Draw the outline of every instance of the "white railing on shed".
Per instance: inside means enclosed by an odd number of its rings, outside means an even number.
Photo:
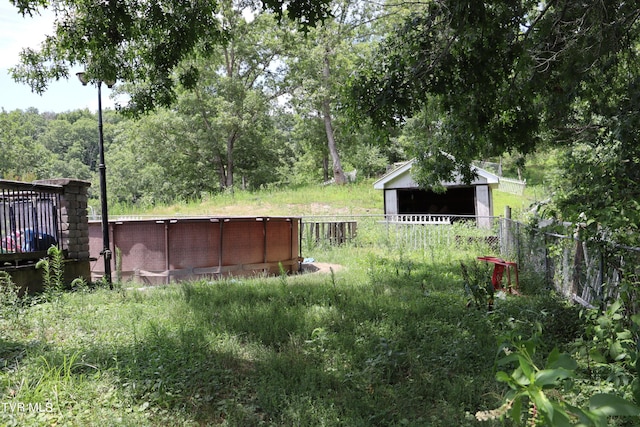
[[[442,225],[449,225],[453,222],[451,216],[442,215],[424,214],[391,214],[386,216],[386,221],[395,223],[412,224],[419,224]]]

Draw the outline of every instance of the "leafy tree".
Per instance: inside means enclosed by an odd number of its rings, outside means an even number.
[[[108,187],[113,202],[150,206],[156,203],[168,203],[178,199],[187,199],[195,197],[200,185],[206,185],[208,176],[203,174],[196,168],[198,159],[184,140],[190,135],[184,131],[188,126],[175,112],[165,109],[160,109],[137,120],[124,122],[117,125],[113,143],[106,155],[106,162],[109,166]]]
[[[316,117],[322,118],[327,149],[331,159],[331,173],[336,183],[343,185],[346,181],[340,154],[340,140],[344,144],[349,137],[350,126],[345,122],[346,116],[340,121],[340,106],[343,102],[343,92],[341,88],[349,75],[354,69],[361,45],[365,45],[372,33],[370,24],[379,14],[378,6],[372,3],[350,0],[334,2],[332,11],[334,18],[325,22],[323,26],[311,30],[301,38],[298,50],[291,59],[289,80],[294,88],[292,92],[292,103],[298,112],[310,120]]]
[[[49,121],[45,132],[38,139],[51,154],[47,163],[47,173],[51,176],[60,176],[87,180],[91,178],[91,173],[97,170],[98,152],[98,138],[95,118],[84,118],[72,124],[60,116],[53,120]]]
[[[628,186],[636,177],[638,159],[636,126],[640,109],[637,68],[640,33],[638,22],[640,11],[636,4],[611,0],[489,1],[445,0],[424,4],[407,18],[386,40],[376,55],[379,60],[353,78],[352,91],[355,107],[384,126],[399,126],[412,117],[419,119],[413,126],[423,138],[414,140],[413,148],[421,170],[417,178],[423,185],[432,187],[458,173],[468,180],[474,177],[470,167],[472,160],[501,155],[505,152],[532,153],[543,141],[553,146],[570,147],[567,181],[560,202],[566,219],[575,220],[582,214],[616,228],[622,223],[606,219],[610,213],[626,211],[624,222],[635,222],[635,216],[629,214],[629,202],[638,196]],[[612,155],[604,158],[607,167],[592,169],[604,152]],[[596,197],[585,203],[594,194],[608,194],[608,198]]]
[[[451,0],[431,3],[410,16],[377,54],[381,60],[359,75],[352,92],[360,105],[380,123],[394,126],[424,109],[438,112],[437,120],[431,122],[430,146],[447,152],[464,161],[517,149],[524,153],[531,152],[540,140],[541,132],[546,129],[563,129],[571,118],[576,101],[589,99],[603,82],[602,71],[610,70],[619,61],[618,52],[634,53],[632,40],[637,37],[637,8],[629,4],[612,1],[589,1],[585,2],[555,1],[546,2],[528,1],[509,2],[497,1],[470,2],[461,0]]]
[[[47,120],[35,109],[31,108],[25,111],[17,110],[6,112],[3,108],[0,112],[0,174],[3,179],[20,180],[30,181],[45,177],[47,151],[38,140],[45,131],[47,126]]]
[[[294,184],[307,184],[316,183],[319,181],[325,182],[330,179],[329,170],[329,154],[327,146],[326,131],[322,118],[318,116],[312,117],[296,114],[294,117],[294,123],[289,133],[294,143],[293,155],[295,159],[295,163],[290,167],[289,183]]]
[[[592,75],[593,85],[574,103],[570,117],[565,122],[567,126],[555,130],[554,136],[557,140],[570,142],[560,163],[560,174],[556,183],[555,205],[564,219],[587,224],[587,235],[602,236],[604,224],[604,237],[613,239],[624,244],[639,245],[638,228],[640,221],[640,187],[640,145],[640,74],[638,70],[637,43],[636,48],[618,53],[611,59],[607,67]],[[636,37],[638,28],[634,26]]]
[[[209,170],[217,172],[219,188],[233,188],[236,166],[240,167],[245,178],[251,175],[256,184],[267,179],[254,173],[258,167],[258,159],[263,158],[269,150],[263,149],[273,126],[269,117],[270,104],[280,95],[282,82],[278,70],[279,59],[285,54],[290,42],[287,32],[279,29],[272,14],[260,13],[248,21],[237,3],[223,1],[221,19],[229,37],[225,44],[214,49],[208,58],[198,58],[185,61],[180,68],[199,75],[199,81],[189,90],[181,91],[178,100],[177,111],[188,123],[193,136],[189,141],[200,154],[200,162],[206,162]]]
[[[175,83],[171,76],[177,65],[183,60],[196,53],[206,56],[214,46],[223,45],[228,39],[228,30],[219,18],[221,12],[220,3],[209,0],[184,1],[178,0],[137,2],[129,0],[119,1],[80,0],[71,2],[60,0],[12,0],[19,13],[26,16],[36,14],[47,8],[55,14],[54,33],[46,37],[38,50],[26,49],[21,52],[21,63],[12,69],[14,79],[30,85],[35,92],[41,93],[46,90],[48,81],[68,78],[72,67],[84,66],[89,77],[93,80],[109,81],[118,79],[135,84],[136,89],[127,108],[134,113],[142,113],[159,106],[169,106],[176,100]],[[245,7],[264,8],[286,16],[304,26],[314,26],[328,15],[328,0],[265,0],[261,2],[247,2]],[[188,71],[180,76],[182,81],[191,86],[197,81],[197,76]]]
[[[638,191],[640,154],[636,148],[632,154],[624,145],[618,142],[610,145],[585,144],[577,144],[562,157],[563,168],[558,180],[553,204],[546,208],[545,213],[549,216],[559,217],[580,224],[580,231],[585,239],[595,237],[631,246],[640,246],[638,227],[640,223],[640,191]]]
[[[315,157],[308,154],[306,147],[306,139],[300,135],[305,134],[309,127],[300,124],[302,118],[289,109],[286,105],[282,104],[272,110],[272,116],[274,128],[273,139],[276,143],[272,152],[275,158],[271,166],[276,175],[275,180],[271,185],[299,185],[313,182],[317,183],[322,174],[313,175],[310,171],[315,170],[315,166],[307,167],[305,160],[309,157],[311,163],[315,163]],[[322,140],[318,145],[324,147]]]

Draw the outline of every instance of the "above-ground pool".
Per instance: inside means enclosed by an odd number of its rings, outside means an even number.
[[[118,220],[110,221],[109,228],[114,280],[127,281],[133,279],[154,284],[168,283],[174,281],[234,275],[279,274],[283,268],[287,272],[299,271],[300,249],[299,240],[300,218],[288,217],[204,217],[199,218],[143,219]],[[89,222],[89,234],[92,278],[100,278],[104,273],[104,265],[102,261],[102,231],[100,222]]]

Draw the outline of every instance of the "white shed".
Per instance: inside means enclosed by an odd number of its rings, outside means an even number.
[[[444,216],[449,215],[453,216],[458,215],[475,217],[479,227],[490,227],[493,210],[492,189],[497,188],[499,184],[499,177],[481,168],[472,167],[478,177],[470,184],[463,183],[461,179],[450,182],[442,183],[447,191],[441,194],[420,188],[412,178],[411,171],[415,158],[400,165],[383,176],[374,183],[374,189],[384,190],[384,209],[385,215],[413,215],[428,214]]]

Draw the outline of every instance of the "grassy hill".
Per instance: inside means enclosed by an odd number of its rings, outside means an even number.
[[[383,213],[383,192],[373,188],[373,180],[365,180],[343,186],[327,185],[310,185],[301,187],[266,189],[252,192],[244,191],[227,192],[205,197],[202,201],[178,203],[145,209],[124,208],[115,206],[110,209],[111,213],[117,215],[129,215],[182,216],[199,215],[222,216],[298,216],[321,215],[367,215]],[[503,215],[505,204],[514,208],[514,215],[527,209],[532,202],[540,198],[541,191],[538,187],[525,191],[524,197],[494,190],[494,215],[498,216]]]
[[[312,185],[300,187],[291,187],[279,189],[265,189],[257,191],[245,191],[239,190],[208,196],[201,201],[189,203],[180,203],[163,206],[157,206],[150,209],[113,209],[114,214],[124,214],[175,215],[249,216],[292,216],[338,214],[350,215],[379,214],[383,212],[383,199],[382,192],[373,189],[373,180],[368,180],[353,184],[342,186],[332,186]]]

